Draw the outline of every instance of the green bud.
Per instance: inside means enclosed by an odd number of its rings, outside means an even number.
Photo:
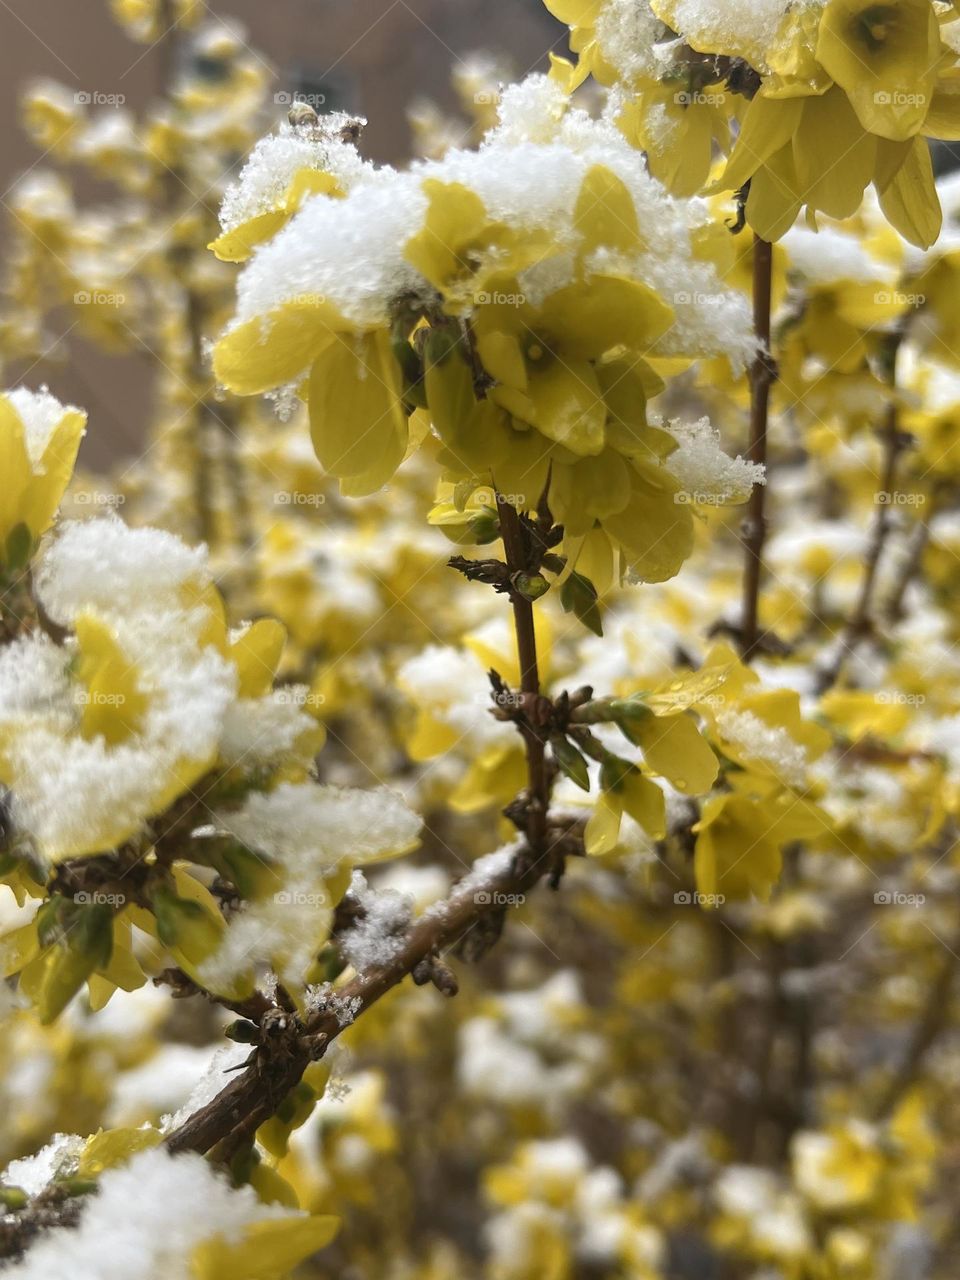
[[[550,590],[550,584],[542,574],[530,574],[519,572],[513,577],[513,583],[519,593],[527,600],[534,601],[545,595]]]
[[[222,920],[218,922],[199,903],[179,897],[173,890],[164,885],[153,888],[151,896],[159,937],[167,946],[180,950],[190,964],[200,964],[220,945],[223,929]]]
[[[18,571],[26,567],[30,559],[34,546],[34,538],[29,528],[24,522],[19,522],[7,535],[4,552],[4,563],[9,570]]]
[[[590,791],[590,783],[587,763],[583,755],[562,735],[557,734],[550,738],[550,745],[553,756],[563,773],[579,786],[583,791]]]
[[[60,923],[63,930],[50,945],[44,959],[44,968],[37,999],[40,1020],[45,1024],[53,1022],[91,974],[109,966],[113,947],[113,908],[104,904],[87,906],[67,902],[67,908],[61,912]]]
[[[20,1187],[12,1186],[0,1186],[0,1203],[9,1211],[16,1211],[22,1209],[28,1202],[28,1196]]]
[[[226,1026],[224,1033],[226,1037],[237,1043],[254,1044],[258,1042],[259,1036],[259,1029],[255,1024],[245,1019],[239,1019]]]
[[[96,1180],[77,1177],[70,1177],[56,1181],[56,1185],[64,1191],[67,1196],[72,1197],[90,1194],[96,1191],[98,1185]]]
[[[456,349],[461,345],[462,337],[454,325],[430,327],[423,342],[423,357],[424,365],[428,368],[445,363]]]
[[[561,588],[560,598],[563,609],[567,612],[571,612],[591,631],[600,637],[603,633],[601,616],[598,603],[598,594],[594,585],[588,578],[575,572],[570,574]]]
[[[610,754],[601,765],[600,778],[600,784],[603,791],[614,792],[619,792],[630,773],[634,770],[634,766],[624,759]]]
[[[634,699],[615,699],[610,702],[609,707],[611,716],[624,736],[633,744],[639,746],[643,745],[643,730],[654,717],[653,711],[641,701]]]

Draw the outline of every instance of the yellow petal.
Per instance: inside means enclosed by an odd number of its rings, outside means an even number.
[[[587,173],[580,188],[574,214],[574,228],[582,237],[580,253],[585,255],[603,247],[619,250],[626,253],[637,252],[642,246],[636,211],[632,197],[624,182],[605,166],[595,165]]]
[[[338,338],[317,357],[310,375],[309,400],[311,434],[317,457],[326,470],[339,477],[363,478],[365,491],[375,492],[393,475],[403,458],[407,443],[407,418],[401,402],[402,390],[399,371],[390,348],[389,335],[383,330],[351,340]]]
[[[879,191],[879,202],[885,216],[900,234],[911,243],[923,249],[929,248],[938,238],[942,223],[942,214],[934,179],[928,143],[922,137],[916,137],[905,161],[885,190]]]
[[[294,381],[304,373],[323,349],[332,343],[336,334],[348,332],[351,328],[333,305],[319,298],[277,307],[267,315],[255,317],[230,330],[216,345],[213,355],[213,368],[218,381],[230,390],[242,395],[258,394]]]
[[[598,799],[593,813],[588,820],[584,832],[584,849],[589,856],[602,856],[611,852],[618,844],[623,808],[618,795],[603,791]]]
[[[820,22],[816,53],[817,60],[846,92],[864,129],[890,140],[904,140],[920,130],[931,101],[940,55],[939,27],[934,7],[928,0],[829,0]]]
[[[667,778],[677,790],[691,794],[703,794],[709,791],[717,776],[719,766],[717,758],[689,715],[682,713],[673,716],[661,717],[652,716],[640,724],[637,729],[647,767],[653,772]]]
[[[599,453],[604,443],[604,425],[606,414],[601,392],[593,367],[586,360],[548,360],[544,369],[531,367],[529,372],[528,395],[534,409],[535,424],[541,433],[579,455]]]

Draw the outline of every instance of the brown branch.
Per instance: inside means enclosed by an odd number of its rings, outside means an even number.
[[[578,838],[568,823],[550,827],[548,817],[551,783],[543,738],[526,715],[515,719],[524,740],[527,761],[528,789],[508,811],[527,838],[505,867],[498,864],[485,876],[472,874],[455,887],[449,897],[429,910],[412,925],[392,960],[363,971],[338,991],[338,1008],[353,1007],[358,1016],[409,975],[416,981],[432,980],[444,994],[453,994],[454,984],[438,957],[455,945],[476,957],[498,936],[507,906],[522,904],[528,891],[550,870],[552,884],[558,883],[563,859]],[[294,1013],[261,1018],[260,1029],[281,1028],[281,1035],[263,1035],[244,1072],[165,1140],[170,1151],[213,1152],[218,1160],[229,1160],[273,1114],[313,1060],[321,1058],[344,1028],[334,1012],[322,1008],[302,1022]],[[498,494],[498,505],[518,649],[522,698],[531,706],[541,699],[539,669],[532,603],[514,586],[518,575],[537,573],[556,537],[545,496],[541,499],[536,520],[523,516]]]
[[[899,1066],[877,1103],[874,1114],[877,1121],[889,1117],[915,1080],[930,1049],[949,1024],[953,989],[960,960],[960,934],[947,946],[947,954],[930,987],[922,1010],[911,1035]]]
[[[360,973],[337,992],[339,1007],[357,1001],[357,1017],[429,959],[460,942],[472,930],[504,912],[506,905],[519,905],[548,869],[546,853],[535,859],[526,845],[515,855],[511,863],[485,877],[469,877],[456,886],[448,898],[427,911],[413,925],[393,960]],[[217,1146],[217,1155],[226,1160],[254,1136],[257,1128],[273,1115],[291,1088],[297,1084],[310,1061],[321,1058],[343,1029],[334,1012],[323,1010],[307,1019],[289,1051],[272,1059],[269,1053],[262,1054],[213,1100],[186,1121],[166,1139],[169,1150],[206,1152]]]
[[[897,357],[905,332],[901,325],[889,335],[882,356],[882,374],[891,392],[882,430],[884,455],[880,489],[875,498],[877,508],[869,543],[856,605],[840,636],[836,653],[831,663],[821,671],[817,687],[820,694],[830,689],[839,679],[849,659],[865,636],[872,630],[874,597],[879,566],[893,525],[891,517],[898,461],[910,438],[901,431],[895,390]]]
[[[753,314],[755,331],[760,346],[750,370],[751,403],[750,434],[747,457],[750,462],[766,466],[767,458],[767,436],[770,388],[777,374],[770,350],[772,278],[772,244],[755,235],[753,249]],[[762,560],[767,528],[765,512],[766,486],[758,484],[752,489],[743,530],[745,558],[740,636],[742,657],[747,661],[753,656],[760,640],[758,625],[759,601],[763,565]]]

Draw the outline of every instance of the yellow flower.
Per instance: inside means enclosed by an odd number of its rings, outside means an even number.
[[[936,10],[929,0],[829,0],[820,22],[815,58],[846,94],[864,129],[880,137],[901,143],[920,131],[931,103],[941,57],[941,42]]]
[[[63,406],[45,391],[35,393],[21,388],[0,397],[0,474],[4,478],[0,490],[0,566],[13,560],[18,564],[24,563],[41,535],[49,528],[72,475],[78,449],[85,430],[86,414],[70,406]]]

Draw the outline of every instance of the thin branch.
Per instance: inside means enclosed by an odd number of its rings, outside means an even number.
[[[482,878],[469,877],[459,884],[447,899],[431,908],[415,922],[394,959],[360,973],[337,992],[339,1007],[355,1005],[357,1017],[426,961],[462,941],[470,931],[503,914],[506,904],[519,904],[548,870],[548,857],[533,858],[528,847],[517,852],[511,864]],[[254,1135],[258,1127],[272,1116],[291,1088],[297,1084],[310,1061],[321,1058],[344,1028],[333,1011],[322,1010],[297,1027],[285,1052],[263,1054],[218,1095],[166,1138],[167,1146],[173,1152],[189,1150],[204,1153],[217,1146],[220,1158],[227,1158]]]
[[[889,335],[882,356],[882,375],[890,390],[890,398],[886,410],[882,432],[884,454],[880,489],[875,496],[876,510],[856,605],[841,634],[833,660],[820,674],[817,690],[822,693],[829,689],[839,680],[849,659],[873,626],[874,599],[879,567],[894,522],[891,518],[899,457],[909,443],[909,437],[900,430],[899,409],[896,397],[896,372],[897,358],[905,331],[901,325]]]
[[[765,466],[767,461],[767,437],[770,389],[777,372],[770,352],[772,280],[772,244],[755,236],[753,247],[753,309],[754,327],[760,347],[750,370],[751,401],[750,434],[747,457],[750,462]],[[767,486],[757,484],[752,490],[743,529],[745,556],[741,621],[741,651],[745,661],[754,655],[761,637],[758,626],[759,600],[763,567],[763,553],[767,528],[765,510]]]
[[[456,944],[463,948],[469,935],[481,941],[468,949],[477,956],[499,933],[507,906],[522,904],[528,891],[550,870],[552,884],[558,883],[561,862],[575,838],[568,825],[551,828],[548,818],[551,783],[543,738],[528,713],[515,719],[524,740],[529,788],[508,811],[527,838],[508,864],[479,879],[468,875],[445,900],[431,908],[412,925],[393,960],[363,971],[338,991],[338,1007],[354,1007],[358,1016],[409,975],[419,982],[430,977],[445,995],[455,990],[438,958]],[[312,1061],[322,1058],[343,1028],[335,1013],[322,1008],[302,1022],[296,1015],[278,1010],[260,1020],[261,1040],[244,1072],[165,1140],[170,1151],[213,1152],[218,1160],[228,1160],[254,1137],[259,1126],[272,1116]],[[537,573],[555,535],[545,495],[541,500],[536,520],[523,516],[498,494],[498,505],[518,650],[522,692],[526,705],[535,709],[541,698],[538,656],[532,604],[517,587],[519,575]]]
[[[917,1078],[928,1052],[950,1023],[951,999],[957,972],[960,965],[960,934],[954,938],[928,991],[926,1000],[911,1035],[899,1066],[879,1100],[875,1110],[875,1118],[879,1120],[889,1117]]]

